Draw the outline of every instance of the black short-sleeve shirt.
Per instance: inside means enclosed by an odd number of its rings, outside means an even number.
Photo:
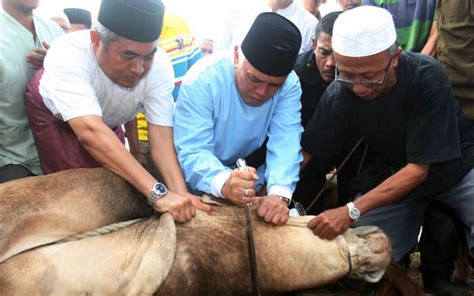
[[[304,134],[302,144],[304,150],[320,159],[333,159],[343,152],[349,140],[363,136],[378,158],[382,159],[387,167],[400,168],[408,163],[423,164],[431,164],[426,186],[431,188],[423,188],[421,195],[435,194],[459,181],[469,170],[465,165],[463,173],[458,170],[463,166],[462,162],[472,156],[469,148],[473,146],[474,130],[472,122],[466,118],[454,98],[447,74],[442,65],[432,58],[418,54],[403,52],[400,57],[396,85],[388,92],[371,101],[365,101],[359,98],[349,89],[338,83],[331,84],[323,96]],[[435,184],[440,178],[444,180],[444,184]]]

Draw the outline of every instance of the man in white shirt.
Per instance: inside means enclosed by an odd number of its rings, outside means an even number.
[[[311,49],[313,40],[315,36],[315,32],[318,21],[313,15],[292,0],[266,0],[250,1],[246,1],[238,2],[237,6],[232,8],[229,12],[221,32],[217,35],[213,45],[213,52],[228,50],[240,45],[250,28],[257,15],[263,12],[275,12],[285,17],[298,27],[302,37],[301,47],[300,45],[299,53],[305,52]]]
[[[157,212],[170,212],[176,221],[187,221],[195,215],[195,206],[210,210],[187,191],[174,150],[172,126],[173,120],[173,72],[171,62],[165,53],[156,49],[156,43],[160,35],[164,10],[163,4],[158,0],[127,0],[121,1],[103,0],[98,17],[99,23],[92,29],[67,34],[52,45],[44,62],[44,73],[39,84],[29,83],[26,95],[27,111],[39,153],[44,174],[74,168],[102,166],[121,176],[148,198],[148,202]],[[169,189],[154,178],[137,162],[120,141],[123,132],[120,126],[133,119],[139,111],[143,111],[149,122],[149,137],[153,157]]]

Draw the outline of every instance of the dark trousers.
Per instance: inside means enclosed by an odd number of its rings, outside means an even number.
[[[419,245],[419,249],[421,257],[421,265],[420,270],[422,275],[425,288],[430,288],[434,285],[436,280],[443,279],[449,280],[454,268],[454,263],[458,256],[458,242],[465,239],[460,223],[450,209],[435,201],[430,204],[426,209],[422,234]]]

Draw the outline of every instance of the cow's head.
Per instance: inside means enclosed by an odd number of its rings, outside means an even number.
[[[372,226],[362,226],[364,227],[351,228],[343,235],[347,241],[351,260],[352,270],[348,277],[362,279],[368,282],[377,282],[382,278],[391,259],[391,245],[388,238],[378,227]]]

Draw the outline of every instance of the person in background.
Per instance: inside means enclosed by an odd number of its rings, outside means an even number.
[[[91,13],[88,11],[84,9],[78,8],[66,8],[65,7],[64,12],[67,16],[71,25],[71,31],[74,31],[91,29],[92,22],[91,17]]]
[[[421,268],[424,286],[437,295],[468,295],[467,282],[472,271],[472,256],[469,264],[469,255],[463,235],[464,227],[451,211],[438,204],[433,204],[424,219],[431,222],[424,225],[419,248],[421,256]],[[437,15],[435,31],[438,31],[437,58],[445,67],[450,79],[455,97],[468,117],[473,121],[474,117],[474,16],[472,12],[474,8],[474,1],[470,0],[453,1],[437,0],[435,14]],[[458,254],[458,245],[462,246]]]
[[[29,127],[24,102],[24,94],[26,85],[36,69],[42,66],[44,57],[49,44],[57,37],[63,34],[61,28],[51,20],[42,18],[33,14],[40,1],[2,0],[0,15],[0,74],[0,158],[0,183],[25,177],[42,174],[38,154],[31,131]]]
[[[453,88],[454,94],[467,116],[474,121],[474,0],[459,0],[454,2],[445,0],[437,0],[437,7],[439,38],[437,45],[437,59],[445,66],[451,81]]]
[[[300,4],[309,12],[313,15],[319,20],[321,19],[321,14],[319,10],[320,5],[326,3],[326,0],[300,0]]]
[[[338,16],[343,12],[339,11],[330,13],[323,17],[317,25],[314,45],[314,49],[299,55],[294,69],[300,80],[302,90],[301,101],[302,107],[301,111],[302,117],[301,122],[304,129],[308,124],[318,105],[319,101],[329,84],[334,81],[335,65],[332,46],[332,35],[334,23]],[[316,177],[313,168],[314,164],[312,161],[302,173],[294,194],[294,200],[301,202],[304,207],[307,208],[315,196],[319,188],[315,184]],[[326,174],[322,174],[323,179]]]
[[[200,47],[201,51],[203,54],[205,56],[213,53],[213,40],[211,39],[205,38],[201,40]]]
[[[178,15],[170,13],[165,13],[163,23],[163,28],[158,43],[158,47],[165,51],[170,58],[173,66],[174,74],[174,88],[172,93],[175,102],[177,100],[179,89],[185,74],[194,63],[200,59],[203,55],[196,43],[196,41],[189,28],[188,22],[182,17]],[[137,122],[132,121],[125,125],[126,133],[132,155],[157,179],[161,179],[160,174],[153,161],[148,140],[148,136],[147,121],[143,113],[139,113],[137,117]]]
[[[63,12],[62,15],[59,15],[51,17],[50,19],[57,23],[60,26],[64,33],[68,33],[71,32],[71,25],[67,17]]]
[[[405,51],[419,52],[434,57],[436,56],[436,47],[438,35],[435,14],[435,10],[436,0],[420,0],[416,1],[406,0],[363,0],[361,5],[366,5],[375,6],[387,9],[393,16],[394,21],[397,34],[397,42]]]
[[[217,35],[214,42],[213,52],[231,50],[236,46],[239,46],[249,29],[258,14],[264,12],[275,12],[285,17],[294,23],[298,28],[302,36],[302,43],[298,53],[306,52],[311,49],[318,20],[305,9],[292,0],[247,0],[236,2],[229,12],[221,31]]]
[[[179,97],[176,104],[174,138],[178,156],[187,184],[192,191],[211,194],[216,197],[226,198],[230,203],[242,205],[251,202],[261,201],[257,213],[264,221],[275,224],[282,224],[287,221],[289,214],[288,206],[299,175],[299,167],[301,160],[300,136],[302,132],[300,110],[301,87],[297,76],[292,70],[301,44],[301,35],[297,27],[286,18],[276,13],[266,12],[257,16],[240,47],[236,47],[232,57],[226,52],[212,54],[199,61],[187,74],[181,86]],[[255,166],[249,160],[247,169],[236,169],[236,161],[240,158],[246,158],[261,147],[265,144],[267,149],[265,165]],[[257,198],[257,192],[263,187],[263,197]]]
[[[97,22],[93,29],[73,32],[65,35],[52,44],[44,63],[44,73],[39,84],[29,84],[25,96],[28,116],[44,172],[49,173],[75,168],[105,167],[127,181],[146,197],[150,205],[159,213],[169,212],[177,222],[189,221],[196,213],[196,207],[209,211],[210,207],[201,203],[198,198],[188,192],[177,160],[173,142],[173,69],[168,56],[156,47],[161,30],[165,6],[158,0],[102,0]],[[144,110],[148,123],[150,146],[156,164],[163,176],[166,185],[159,182],[145,170],[125,148],[121,125],[134,118],[140,110]]]
[[[342,11],[344,11],[357,7],[361,5],[361,0],[336,0],[337,3],[340,7]]]

